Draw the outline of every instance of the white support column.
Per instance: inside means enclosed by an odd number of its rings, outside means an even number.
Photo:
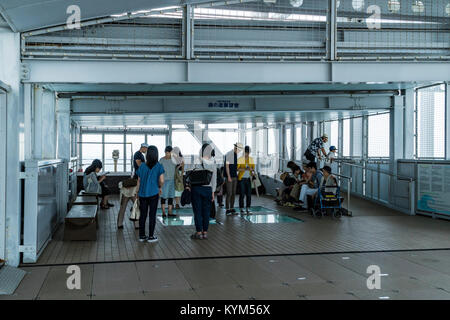
[[[20,72],[21,68],[20,59],[20,33],[14,33],[8,29],[0,27],[0,81],[8,84],[11,89],[7,96],[6,115],[6,181],[8,181],[5,198],[8,199],[5,206],[6,212],[6,225],[3,230],[6,241],[5,246],[6,252],[4,256],[7,264],[11,266],[18,266],[20,262],[20,252],[19,252],[21,229],[21,200],[20,161],[24,160],[21,156],[21,150],[24,150],[24,142],[19,139],[20,134],[23,129],[24,124],[23,113],[23,96],[21,96],[22,86],[20,80]]]
[[[412,89],[405,90],[404,103],[404,126],[403,137],[404,141],[403,143],[404,151],[403,151],[405,159],[414,159],[414,145],[415,141],[414,136],[415,132],[414,131],[414,121],[415,123],[414,114],[414,101],[415,91]]]
[[[446,115],[445,113],[446,120],[445,124],[446,130],[445,136],[446,150],[446,159],[450,161],[450,82],[445,83],[445,97],[446,97],[445,101]]]
[[[397,174],[397,160],[403,158],[404,144],[403,145],[404,139],[403,135],[404,133],[404,102],[402,96],[393,96],[393,107],[390,112],[390,171]],[[390,204],[395,203],[395,195],[394,191],[396,186],[396,178],[392,176],[390,181],[389,200]]]
[[[6,158],[7,122],[7,96],[6,91],[2,90],[0,86],[0,259],[5,260],[6,252],[6,178],[5,180],[6,172]]]
[[[61,183],[59,187],[61,197],[60,199],[59,214],[60,222],[62,222],[67,213],[67,205],[69,202],[69,181],[68,177],[70,157],[70,146],[71,142],[70,135],[70,99],[57,99],[55,104],[56,122],[56,138],[57,140],[56,157],[65,161],[62,171],[60,168]]]
[[[71,144],[70,135],[70,129],[71,131],[70,122],[70,99],[56,99],[56,106],[55,110],[56,112],[57,134],[57,144],[56,157],[60,159],[64,159],[69,161],[71,156],[70,153],[70,142]]]

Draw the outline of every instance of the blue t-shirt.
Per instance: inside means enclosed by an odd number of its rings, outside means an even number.
[[[154,165],[151,170],[146,164],[147,163],[142,163],[136,173],[139,178],[140,178],[139,197],[150,197],[154,196],[159,193],[159,179],[160,175],[164,174],[164,168],[159,162]]]

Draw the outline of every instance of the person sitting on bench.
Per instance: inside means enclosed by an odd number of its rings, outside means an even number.
[[[106,179],[106,175],[96,176],[102,168],[102,162],[96,158],[89,167],[85,170],[83,178],[83,183],[84,189],[86,193],[91,193],[100,195],[102,199],[101,204],[101,209],[108,209],[114,205],[108,202],[108,197],[111,193],[109,189],[106,185],[104,181]]]
[[[317,163],[310,161],[307,166],[307,172],[310,176],[301,187],[299,199],[298,204],[299,202],[299,207],[296,208],[296,210],[308,210],[307,203],[307,196],[315,196],[318,190],[323,175],[322,175],[321,171],[317,171]]]

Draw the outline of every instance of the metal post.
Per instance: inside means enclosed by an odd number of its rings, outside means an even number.
[[[337,18],[336,20],[337,13],[337,9],[336,0],[328,0],[328,4],[327,25],[327,58],[332,61],[336,60],[336,46]],[[330,75],[330,79],[331,77],[333,75]]]
[[[352,216],[352,213],[350,209],[350,205],[351,189],[352,179],[351,176],[348,180],[347,185],[347,211],[349,216]]]
[[[409,188],[410,206],[410,213],[411,215],[415,215],[415,182],[414,180],[410,180],[409,183]]]

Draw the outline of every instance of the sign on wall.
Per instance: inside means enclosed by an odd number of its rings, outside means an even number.
[[[446,215],[450,215],[450,165],[442,164],[443,165],[433,164],[418,164],[418,199],[417,208],[422,211]]]

